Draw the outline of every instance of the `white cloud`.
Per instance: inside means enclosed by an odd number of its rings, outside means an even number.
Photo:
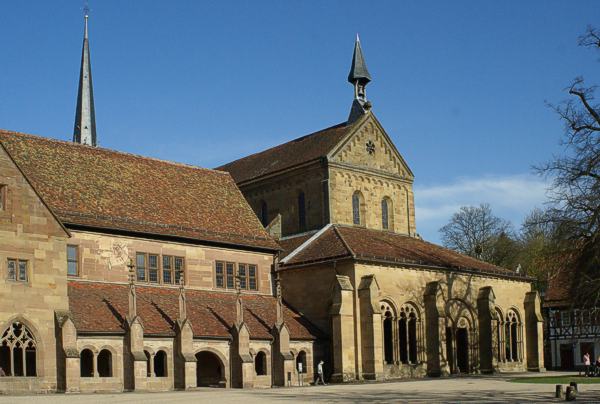
[[[498,216],[511,221],[518,228],[524,217],[535,207],[541,207],[545,201],[548,183],[541,178],[530,175],[515,175],[511,176],[486,176],[479,178],[460,178],[448,184],[427,186],[414,186],[417,230],[424,238],[439,243],[439,236],[438,229],[448,222],[452,214],[462,206],[469,205],[475,206],[481,203],[489,203],[494,213]]]

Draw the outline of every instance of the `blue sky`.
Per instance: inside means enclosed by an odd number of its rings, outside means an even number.
[[[374,111],[415,173],[418,231],[427,239],[439,241],[438,230],[461,205],[489,202],[496,213],[519,224],[525,213],[544,201],[545,183],[531,174],[531,167],[560,151],[561,122],[544,104],[566,99],[565,88],[573,77],[583,74],[589,82],[598,82],[598,57],[575,45],[586,26],[600,21],[600,8],[595,1],[270,1],[210,2],[188,1],[91,1],[90,37],[99,142],[101,146],[210,168],[347,119],[353,91],[346,81],[355,34],[359,33],[373,81],[367,89]],[[83,25],[82,1],[4,1],[0,5],[0,127],[68,140],[72,135]]]

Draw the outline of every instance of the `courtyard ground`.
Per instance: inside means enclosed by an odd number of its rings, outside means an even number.
[[[0,403],[30,403],[34,404],[73,403],[133,403],[156,404],[185,403],[237,403],[244,404],[325,402],[330,403],[386,403],[407,402],[411,403],[434,402],[460,403],[465,402],[477,403],[532,402],[541,403],[562,402],[554,398],[555,384],[510,382],[517,375],[491,377],[479,376],[460,377],[379,383],[371,383],[265,389],[242,390],[238,389],[216,389],[204,388],[190,392],[95,394],[60,394],[25,396],[8,396],[0,397]],[[579,384],[578,402],[600,402],[600,384]],[[561,375],[548,372],[539,376]]]

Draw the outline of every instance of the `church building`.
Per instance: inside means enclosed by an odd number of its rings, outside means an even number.
[[[0,319],[0,366],[6,376],[0,378],[0,393],[55,391],[78,392],[159,391],[203,387],[272,387],[313,380],[313,358],[319,358],[316,341],[324,335],[303,316],[282,301],[278,281],[272,277],[272,267],[281,248],[265,230],[227,173],[149,158],[96,147],[96,130],[86,15],[78,99],[73,143],[0,130]]]
[[[235,161],[218,168],[230,173],[257,215],[284,250],[276,266],[276,273],[282,284],[284,300],[297,309],[329,337],[328,354],[333,381],[445,375],[455,373],[543,370],[542,325],[539,296],[532,290],[531,280],[515,272],[462,255],[423,240],[417,234],[413,188],[414,174],[373,112],[365,90],[371,79],[357,36],[348,81],[354,86],[354,97],[348,119],[344,122]]]
[[[338,381],[433,376],[466,373],[543,370],[542,323],[539,298],[529,278],[424,241],[417,234],[413,188],[414,174],[374,114],[365,92],[371,78],[357,37],[349,79],[355,93],[347,121],[212,170],[98,147],[86,13],[73,142],[68,142],[0,129],[0,343],[0,392],[102,392],[188,390],[203,386],[248,388],[306,384],[314,380],[317,363],[323,359],[327,379]]]

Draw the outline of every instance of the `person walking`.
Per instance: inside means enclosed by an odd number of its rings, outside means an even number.
[[[585,366],[585,377],[587,377],[589,376],[590,366],[591,364],[590,359],[590,355],[589,353],[585,353],[583,357],[583,361]]]
[[[318,364],[317,369],[317,379],[315,383],[315,385],[318,385],[320,381],[322,385],[326,385],[326,383],[324,381],[324,374],[323,367],[324,363],[322,359]]]

